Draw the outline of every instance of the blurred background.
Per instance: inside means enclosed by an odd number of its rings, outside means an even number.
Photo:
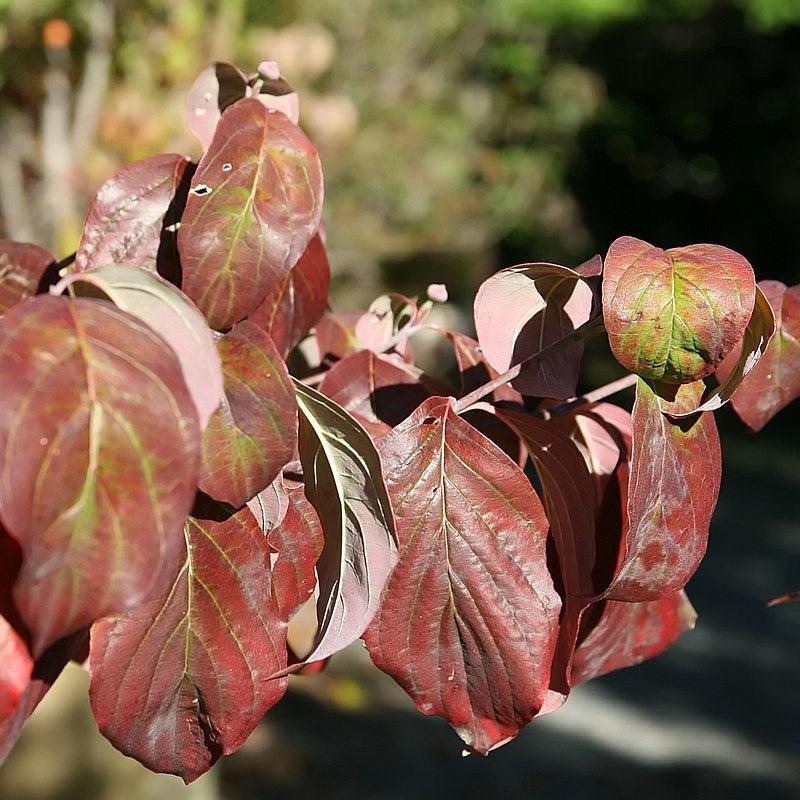
[[[214,59],[234,60],[248,71],[263,59],[276,60],[301,97],[301,123],[321,152],[326,178],[326,218],[336,306],[362,306],[386,287],[416,295],[434,280],[449,285],[448,321],[465,329],[476,284],[498,268],[526,261],[581,262],[624,233],[667,247],[708,240],[743,252],[760,276],[800,282],[800,0],[54,0],[0,0],[0,236],[41,243],[61,258],[76,248],[87,199],[123,163],[160,152],[199,153],[182,120],[183,94],[201,68]],[[399,688],[371,667],[359,646],[337,657],[323,675],[294,680],[287,698],[270,713],[243,750],[187,790],[175,779],[152,775],[111,750],[95,730],[85,701],[86,675],[71,667],[36,714],[0,775],[2,800],[115,800],[303,798],[525,798],[599,800],[634,797],[768,800],[800,798],[800,604],[768,609],[765,601],[800,584],[800,416],[796,404],[753,439],[726,413],[719,414],[726,460],[723,490],[708,556],[688,591],[700,615],[697,629],[656,661],[580,686],[561,712],[537,722],[490,758],[459,758],[460,745],[445,723],[417,715]],[[596,349],[590,379],[608,372],[602,349]]]

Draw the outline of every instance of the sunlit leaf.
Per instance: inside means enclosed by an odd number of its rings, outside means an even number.
[[[293,389],[286,367],[269,336],[253,323],[245,320],[218,341],[224,381],[224,394],[221,405],[212,417],[202,439],[203,457],[199,487],[212,497],[239,507],[266,488],[293,457],[296,441],[296,406]]]
[[[180,555],[180,529],[194,496],[199,458],[199,434],[196,411],[185,385],[177,359],[164,341],[139,321],[104,301],[40,296],[12,309],[0,322],[0,513],[7,529],[21,545],[24,560],[15,588],[15,601],[31,633],[34,656],[42,653],[47,645],[105,615],[131,608],[168,579]]]
[[[751,430],[758,431],[778,412],[800,396],[800,285],[788,288],[778,281],[761,281],[759,285],[774,313],[776,331],[762,358],[742,380],[732,397],[732,407]],[[741,348],[737,346],[721,365],[717,374],[720,380],[727,385],[740,369],[741,353],[748,351],[747,336]]]
[[[752,315],[755,301],[755,280],[752,267],[740,254],[721,246],[702,244],[664,250],[632,237],[622,237],[612,242],[605,260],[603,283],[603,314],[611,348],[622,365],[646,379],[672,384],[690,383],[711,374],[741,338]]]
[[[118,307],[144,322],[167,342],[177,357],[188,389],[196,406],[201,429],[205,429],[211,416],[219,407],[223,392],[223,377],[215,340],[202,314],[181,291],[157,275],[128,265],[119,264],[101,267],[90,272],[68,275],[55,290],[69,288],[74,295],[85,297],[106,297]]]
[[[318,232],[312,239],[302,256],[286,277],[282,278],[248,319],[270,335],[282,356],[286,356],[320,319],[327,305],[330,270],[324,245]]]
[[[721,456],[719,438],[713,416],[709,411],[685,420],[673,420],[664,413],[668,406],[678,412],[697,406],[702,392],[702,384],[681,385],[674,403],[668,404],[657,396],[645,382],[639,380],[632,416],[633,436],[627,506],[628,524],[624,562],[606,597],[612,599],[633,602],[663,599],[684,587],[696,570],[706,551],[710,523],[719,493],[721,474]]]
[[[545,699],[557,632],[560,602],[546,565],[547,521],[540,501],[523,472],[498,448],[452,411],[452,398],[435,397],[425,401],[415,413],[379,441],[397,520],[401,556],[389,579],[378,613],[364,638],[373,661],[406,690],[422,713],[445,716],[471,750],[485,753],[509,739],[539,711]]]
[[[307,497],[316,510],[324,531],[325,545],[317,566],[319,589],[317,612],[319,629],[313,650],[305,659],[310,662],[323,659],[342,649],[360,636],[375,614],[381,592],[397,558],[394,522],[391,505],[384,481],[381,461],[367,432],[338,405],[320,393],[295,381],[300,414],[299,445]]]
[[[231,106],[222,117],[210,146],[195,172],[178,234],[183,290],[197,304],[213,328],[224,331],[254,311],[263,300],[293,268],[320,226],[323,193],[322,174],[318,154],[306,135],[283,114],[269,111],[255,99],[244,99]]]
[[[201,517],[189,517],[184,528],[183,561],[165,595],[148,601],[128,613],[98,622],[92,627],[90,660],[92,708],[100,729],[115,747],[156,771],[177,774],[188,783],[201,775],[222,755],[232,753],[241,746],[265,713],[286,691],[286,680],[270,678],[286,664],[285,626],[272,599],[268,544],[252,513],[246,508],[229,517],[218,507],[210,506]]]
[[[591,319],[593,290],[575,271],[558,265],[541,263],[523,265],[500,271],[482,284],[475,299],[474,312],[478,341],[487,360],[496,371],[501,374],[566,337]],[[532,361],[510,385],[524,394],[555,399],[565,399],[575,394],[583,348],[582,341],[574,341]]]
[[[177,228],[185,200],[185,185],[191,177],[195,166],[184,155],[162,154],[131,163],[116,172],[101,186],[90,205],[75,260],[75,270],[84,271],[111,264],[126,264],[155,272],[160,270],[171,277],[176,273],[175,259]]]
[[[204,150],[208,149],[223,111],[237,101],[246,97],[256,97],[266,107],[281,111],[294,123],[298,122],[299,105],[297,95],[292,88],[280,75],[275,62],[263,62],[263,74],[248,77],[236,66],[223,62],[215,62],[202,71],[187,94],[184,115],[187,126],[200,141]],[[253,83],[259,79],[259,91],[255,94]]]
[[[683,590],[654,601],[634,603],[609,600],[598,604],[587,613],[581,641],[574,655],[572,673],[574,685],[609,672],[631,666],[658,655],[675,642],[682,633],[693,629],[697,615]]]
[[[48,266],[54,263],[54,259],[50,252],[36,245],[0,239],[0,316],[20,301],[35,295]]]

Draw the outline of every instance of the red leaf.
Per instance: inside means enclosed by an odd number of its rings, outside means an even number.
[[[563,599],[561,626],[549,688],[565,696],[570,690],[570,665],[576,642],[580,620],[584,610],[607,586],[600,583],[596,566],[594,484],[583,458],[574,443],[554,425],[521,412],[497,409],[496,414],[518,433],[526,447],[541,481],[544,503],[557,556],[559,578],[556,582]]]
[[[28,684],[33,667],[33,660],[23,639],[11,624],[4,617],[0,616],[0,725],[14,713]]]
[[[662,412],[671,409],[678,411],[696,406],[702,393],[702,383],[681,385],[674,403],[669,404],[657,397],[647,384],[640,379],[632,416],[633,432],[627,512],[629,520],[624,562],[607,595],[611,599],[633,602],[663,599],[684,587],[696,570],[705,554],[710,523],[719,493],[721,474],[721,456],[719,439],[712,413],[705,412],[693,419],[674,421]]]
[[[283,358],[291,351],[320,319],[327,305],[330,271],[326,251],[319,232],[312,239],[302,256],[287,276],[282,278],[248,319],[270,335]]]
[[[397,358],[377,354],[369,350],[362,350],[339,361],[326,374],[318,389],[357,418],[372,436],[378,436],[386,432],[406,418],[430,393],[420,383],[421,371]]]
[[[788,404],[800,396],[800,285],[789,288],[777,281],[761,281],[759,286],[766,296],[775,316],[776,332],[760,361],[744,378],[731,400],[734,409],[741,419],[754,431],[758,431],[776,414]],[[717,374],[721,381],[725,381],[737,362],[742,346],[737,346],[720,366]]]
[[[361,316],[358,312],[325,312],[314,328],[317,345],[319,363],[328,355],[339,359],[363,349],[355,333],[355,324]]]
[[[190,517],[185,524],[184,560],[167,592],[126,614],[98,622],[92,629],[90,658],[92,707],[101,732],[120,750],[155,771],[177,774],[188,783],[207,771],[220,755],[232,753],[242,745],[266,711],[284,695],[287,680],[269,678],[286,664],[285,622],[279,617],[272,598],[268,544],[252,513],[246,508],[229,517],[213,506],[203,518]]]
[[[634,665],[658,655],[674,643],[683,632],[693,629],[697,614],[682,590],[659,600],[639,603],[619,602],[611,600],[598,604],[586,615],[594,617],[582,632],[583,638],[575,653],[572,668],[573,686],[606,673]]]
[[[498,373],[504,373],[512,366],[523,362],[569,335],[591,318],[594,296],[591,287],[573,270],[553,264],[527,264],[500,271],[482,284],[475,298],[474,311],[477,337],[486,359]],[[582,341],[575,341],[532,361],[512,382],[513,387],[524,394],[555,399],[567,399],[575,394],[583,348]]]
[[[316,150],[300,129],[280,113],[269,111],[254,98],[236,102],[223,115],[209,148],[198,166],[178,233],[178,243],[183,274],[183,289],[205,314],[212,328],[224,331],[254,311],[264,299],[293,268],[320,226],[323,193],[322,172]]]
[[[379,441],[397,519],[400,559],[386,586],[379,611],[364,638],[373,661],[406,690],[423,713],[444,716],[471,749],[484,754],[516,734],[540,709],[545,697],[557,631],[560,602],[547,569],[545,552],[547,523],[542,505],[526,477],[509,458],[452,411],[452,399],[436,397],[427,400],[413,415]]]
[[[13,713],[5,717],[0,714],[0,766],[4,762],[12,748],[16,743],[26,722],[77,650],[84,646],[87,633],[83,631],[57,642],[47,649],[35,662],[29,680],[22,691]]]
[[[85,271],[112,264],[125,264],[157,272],[160,251],[165,250],[170,257],[174,257],[176,236],[175,229],[168,230],[179,222],[184,200],[177,197],[182,181],[190,179],[194,166],[185,156],[171,154],[162,154],[131,163],[116,172],[100,187],[89,208],[75,261],[76,271]],[[174,264],[170,264],[170,271],[174,270]]]
[[[283,474],[278,474],[270,485],[260,492],[254,497],[247,501],[247,506],[255,516],[260,529],[267,535],[282,522],[288,509],[289,503],[287,489],[284,484]]]
[[[68,286],[74,295],[86,297],[99,297],[110,300],[119,308],[140,320],[163,338],[177,356],[185,382],[195,404],[201,429],[205,429],[211,416],[219,407],[223,391],[223,378],[216,342],[202,314],[180,290],[159,276],[133,266],[117,264],[98,268],[92,272],[68,274],[50,293],[63,293]]]
[[[245,320],[218,341],[224,381],[224,396],[220,407],[211,418],[202,440],[203,458],[199,486],[208,495],[237,507],[241,506],[268,486],[294,455],[296,443],[296,402],[287,369],[269,336],[251,322]]]
[[[191,507],[197,480],[199,437],[196,413],[176,358],[164,341],[138,320],[103,301],[40,296],[10,311],[0,322],[0,459],[4,468],[0,484],[0,511],[5,526],[20,544],[25,558],[15,589],[16,604],[32,635],[33,655],[41,654],[47,645],[105,615],[121,611],[141,601],[171,574],[180,555],[180,526]]]
[[[4,314],[17,303],[36,294],[40,283],[47,269],[55,260],[50,252],[37,245],[6,240],[0,240],[0,315]]]
[[[690,383],[711,374],[741,338],[753,312],[755,297],[755,280],[752,267],[741,255],[721,246],[702,244],[664,250],[632,237],[622,237],[612,242],[605,261],[603,283],[603,313],[610,344],[616,358],[628,369],[649,380],[675,384]]]
[[[306,498],[302,488],[288,489],[289,504],[282,522],[271,531],[268,538],[270,547],[278,554],[272,569],[272,588],[275,601],[282,619],[289,621],[313,593],[316,583],[315,566],[322,552],[324,541],[321,523],[313,507]]]

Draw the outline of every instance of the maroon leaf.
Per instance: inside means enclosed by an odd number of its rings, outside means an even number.
[[[325,312],[314,328],[318,351],[317,355],[319,363],[328,355],[339,359],[363,349],[355,333],[355,326],[361,315],[357,312]]]
[[[238,101],[226,111],[218,125],[213,140],[197,169],[178,233],[178,243],[183,274],[183,290],[199,306],[213,328],[224,331],[254,311],[270,291],[289,273],[305,250],[320,224],[323,192],[322,173],[317,152],[305,135],[283,114],[268,110],[254,98]]]
[[[557,631],[560,602],[547,569],[545,550],[548,525],[542,505],[526,477],[498,448],[452,411],[452,399],[433,397],[379,442],[397,518],[400,559],[386,586],[379,611],[364,638],[373,661],[406,690],[423,713],[444,716],[470,748],[483,754],[514,736],[540,709],[545,697]]]
[[[684,587],[696,570],[706,551],[710,523],[719,493],[721,474],[721,454],[718,434],[712,413],[705,412],[694,418],[674,421],[663,412],[670,410],[680,411],[696,406],[702,393],[702,383],[681,386],[674,403],[668,404],[659,398],[645,382],[639,380],[632,417],[633,435],[627,508],[629,527],[627,531],[624,562],[606,597],[611,599],[633,602],[663,599]]]
[[[603,284],[603,313],[610,344],[615,356],[626,368],[648,380],[674,384],[689,383],[710,375],[741,338],[753,312],[755,299],[755,280],[752,267],[741,255],[721,246],[702,244],[664,250],[632,237],[620,237],[610,246],[605,262]]]
[[[767,603],[768,607],[772,607],[800,600],[800,589],[795,591],[789,592],[774,598]]]
[[[498,373],[505,373],[510,367],[525,361],[568,336],[590,319],[593,305],[593,290],[574,270],[551,264],[527,264],[500,271],[482,284],[475,299],[474,312],[478,340],[487,360]],[[524,394],[555,399],[565,399],[575,394],[583,348],[582,341],[575,341],[532,361],[512,382],[513,387]]]
[[[289,504],[282,522],[269,533],[269,545],[278,554],[272,569],[272,589],[276,604],[282,619],[290,620],[311,595],[316,584],[315,566],[322,552],[324,541],[322,526],[313,507],[306,498],[302,488],[288,489]]]
[[[196,407],[201,430],[205,430],[212,415],[220,405],[223,392],[223,378],[216,342],[203,316],[183,293],[158,275],[127,265],[110,265],[87,272],[67,275],[50,293],[62,293],[68,287],[76,296],[105,298],[143,322],[165,340],[178,358],[184,379]]]
[[[594,618],[587,627],[573,659],[572,674],[574,685],[609,672],[634,665],[658,655],[675,642],[684,631],[693,630],[697,615],[683,590],[658,600],[638,603],[620,602],[610,600],[596,605],[590,613]]]
[[[177,774],[188,783],[207,771],[219,756],[238,750],[266,712],[286,691],[286,680],[269,678],[286,664],[285,623],[280,617],[272,599],[268,544],[252,513],[246,508],[229,517],[213,506],[203,518],[190,517],[185,524],[184,560],[166,593],[123,615],[98,622],[92,628],[90,662],[92,708],[101,731],[118,749],[156,771]]]
[[[199,435],[196,413],[176,358],[164,341],[138,320],[103,301],[40,296],[10,311],[0,322],[0,460],[4,467],[0,487],[0,511],[5,526],[20,544],[25,558],[14,590],[17,606],[32,635],[32,652],[38,656],[51,643],[105,615],[121,611],[141,601],[170,575],[180,555],[180,527],[192,504],[197,478]]]
[[[554,425],[521,412],[497,409],[496,414],[516,431],[525,445],[541,482],[543,498],[558,561],[558,579],[556,583],[563,597],[561,629],[554,659],[550,683],[551,690],[567,695],[570,688],[570,664],[576,642],[581,615],[591,601],[605,590],[606,586],[597,583],[595,529],[594,484],[586,464],[575,444]]]
[[[248,319],[269,334],[284,358],[291,351],[320,319],[327,305],[330,269],[325,248],[319,232],[312,239],[302,256],[286,277],[282,278]]]
[[[290,379],[285,365],[268,335],[253,323],[244,320],[218,342],[224,380],[224,396],[220,407],[211,418],[202,440],[203,457],[199,486],[208,495],[237,507],[241,506],[268,486],[293,456],[296,444],[296,404]]]
[[[55,260],[50,252],[37,245],[6,240],[0,240],[0,315],[4,314],[17,303],[36,294],[40,283],[47,269]]]
[[[305,477],[305,493],[318,514],[324,532],[325,544],[317,565],[319,592],[317,604],[318,630],[312,651],[306,658],[306,662],[321,660],[344,648],[361,636],[375,614],[382,591],[397,558],[394,522],[390,501],[384,481],[382,464],[374,445],[363,427],[338,405],[320,393],[295,381],[299,410],[299,451]]]
[[[419,383],[422,372],[398,358],[380,355],[368,350],[363,350],[342,359],[327,372],[319,387],[320,391],[356,417],[373,437],[382,435],[406,418],[430,393]]]
[[[800,396],[800,286],[788,288],[778,281],[763,281],[758,284],[770,304],[775,317],[776,331],[761,359],[744,378],[732,398],[733,408],[742,420],[754,431],[758,431],[776,414],[788,404]],[[740,360],[741,346],[737,346],[721,365],[717,373],[720,381],[726,382]]]
[[[83,648],[87,633],[83,631],[57,642],[47,649],[35,662],[29,680],[22,691],[13,713],[8,716],[0,715],[0,766],[4,761],[20,736],[24,724],[44,697],[65,667],[73,657],[77,649]]]
[[[174,154],[163,154],[144,159],[127,165],[115,173],[101,186],[90,205],[75,260],[75,270],[82,272],[111,264],[125,264],[157,272],[160,249],[170,244],[172,255],[183,201],[177,197],[182,182],[189,179],[194,166],[186,157]]]

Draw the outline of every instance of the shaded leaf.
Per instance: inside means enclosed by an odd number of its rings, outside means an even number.
[[[47,269],[55,260],[49,251],[36,245],[0,239],[0,315],[4,314],[17,303],[36,294]]]
[[[101,267],[90,272],[67,275],[54,291],[63,290],[68,286],[73,294],[84,297],[106,297],[118,307],[145,323],[165,340],[178,358],[184,380],[194,402],[202,431],[207,427],[210,417],[219,407],[223,392],[223,377],[215,340],[203,316],[190,300],[178,289],[157,275],[129,265],[118,264]]]
[[[244,99],[231,106],[220,121],[212,141],[195,174],[178,234],[184,291],[197,304],[213,328],[224,331],[254,311],[263,300],[293,268],[320,226],[323,193],[322,174],[317,152],[301,130],[280,113],[270,112],[257,100]]]
[[[74,269],[81,272],[112,264],[126,264],[153,272],[158,272],[160,250],[164,248],[174,257],[177,226],[184,199],[178,197],[181,184],[191,178],[194,166],[186,157],[174,154],[163,154],[150,157],[127,165],[113,174],[100,188],[90,204],[76,256]]]
[[[264,714],[286,692],[286,679],[271,679],[271,675],[286,665],[286,628],[272,599],[268,544],[252,513],[246,507],[230,517],[212,504],[203,518],[189,517],[184,527],[183,561],[166,593],[123,615],[98,622],[92,628],[90,659],[92,708],[100,730],[115,747],[155,771],[177,774],[188,783],[207,771],[220,755],[232,753],[242,745]]]
[[[358,312],[325,312],[314,328],[318,352],[316,361],[320,362],[328,355],[341,359],[348,355],[357,352],[363,348],[355,333],[355,324],[361,316]]]
[[[285,365],[269,336],[252,322],[244,321],[218,340],[224,383],[224,394],[221,405],[212,417],[202,439],[202,463],[199,486],[208,495],[237,507],[241,506],[268,486],[293,456],[296,443],[296,405],[292,385]]]
[[[777,281],[761,281],[759,286],[774,312],[775,333],[761,359],[743,379],[733,395],[731,402],[735,411],[751,430],[758,431],[777,413],[800,395],[800,285],[789,288]],[[741,354],[749,349],[745,340],[741,349],[738,345],[721,365],[717,373],[721,382],[727,384],[740,368]]]
[[[272,569],[272,589],[276,604],[282,619],[290,620],[299,609],[311,596],[316,585],[315,566],[322,552],[324,541],[322,526],[313,507],[306,498],[303,489],[299,487],[288,489],[288,506],[283,519],[269,534],[269,545],[278,554]]]
[[[330,269],[325,248],[319,232],[312,239],[302,256],[286,277],[282,278],[248,319],[270,335],[279,351],[284,358],[320,319],[327,305],[330,276]]]
[[[610,600],[597,604],[587,616],[588,625],[582,633],[583,637],[575,653],[572,672],[574,686],[581,683],[612,671],[628,667],[657,656],[675,642],[682,633],[693,629],[697,615],[683,590],[658,600],[638,603],[621,602]],[[594,619],[588,620],[590,614]]]
[[[395,509],[401,552],[399,562],[388,580],[379,611],[364,637],[373,662],[401,685],[423,713],[444,716],[473,751],[485,753],[509,739],[538,712],[544,702],[557,632],[560,603],[547,568],[545,551],[548,526],[541,503],[523,472],[500,450],[452,411],[453,399],[433,397],[379,442]]]
[[[488,363],[478,343],[470,337],[454,331],[445,331],[445,335],[452,344],[461,381],[460,396],[465,395],[499,376],[498,372]],[[492,398],[496,401],[522,402],[522,396],[507,383],[492,392]]]
[[[719,439],[712,413],[705,412],[694,418],[676,421],[665,415],[666,405],[643,380],[639,380],[632,416],[633,435],[627,508],[629,528],[626,537],[624,562],[606,597],[611,599],[633,602],[663,599],[684,587],[696,570],[706,551],[710,523],[719,493],[721,474],[721,456]],[[680,387],[675,402],[668,406],[679,413],[698,404],[703,384],[688,384]]]
[[[319,588],[317,611],[319,629],[313,650],[306,658],[307,662],[321,660],[342,649],[360,636],[374,616],[383,586],[396,561],[397,552],[393,514],[383,477],[381,461],[367,432],[337,404],[311,388],[295,381],[299,410],[299,450],[305,478],[306,495],[318,514],[324,533],[325,545],[317,565]]]
[[[199,449],[198,419],[176,358],[164,341],[138,320],[103,301],[40,296],[9,312],[0,322],[0,459],[4,467],[0,481],[0,511],[5,526],[20,544],[24,559],[15,589],[15,602],[32,635],[32,652],[37,656],[51,643],[97,619],[137,604],[169,577],[180,555],[180,527],[191,506],[196,486]]]
[[[256,518],[260,529],[267,535],[282,522],[288,509],[289,501],[282,474],[278,474],[269,486],[247,501],[247,505]]]
[[[724,247],[705,244],[662,250],[638,239],[625,236],[611,243],[605,262],[603,282],[603,315],[612,351],[622,365],[646,379],[671,384],[689,383],[710,375],[741,338],[752,315],[755,301],[755,280],[752,268],[744,257]]]
[[[406,418],[430,394],[420,382],[421,371],[396,357],[383,356],[368,350],[361,350],[337,362],[326,374],[319,387],[320,391],[355,416],[371,435],[378,436],[386,432]]]
[[[558,565],[556,585],[562,597],[561,628],[550,681],[550,689],[567,695],[570,688],[570,663],[577,639],[579,622],[583,611],[593,599],[604,591],[606,586],[597,584],[595,530],[594,484],[585,462],[575,444],[554,425],[521,412],[497,409],[496,414],[516,431],[526,447],[541,482],[544,504],[556,552]]]
[[[566,337],[591,319],[593,290],[575,271],[558,265],[540,263],[522,265],[500,271],[482,284],[475,298],[474,313],[478,341],[486,359],[497,372],[501,374]],[[574,341],[531,362],[510,384],[523,394],[556,399],[565,399],[575,394],[583,349],[582,341]]]

